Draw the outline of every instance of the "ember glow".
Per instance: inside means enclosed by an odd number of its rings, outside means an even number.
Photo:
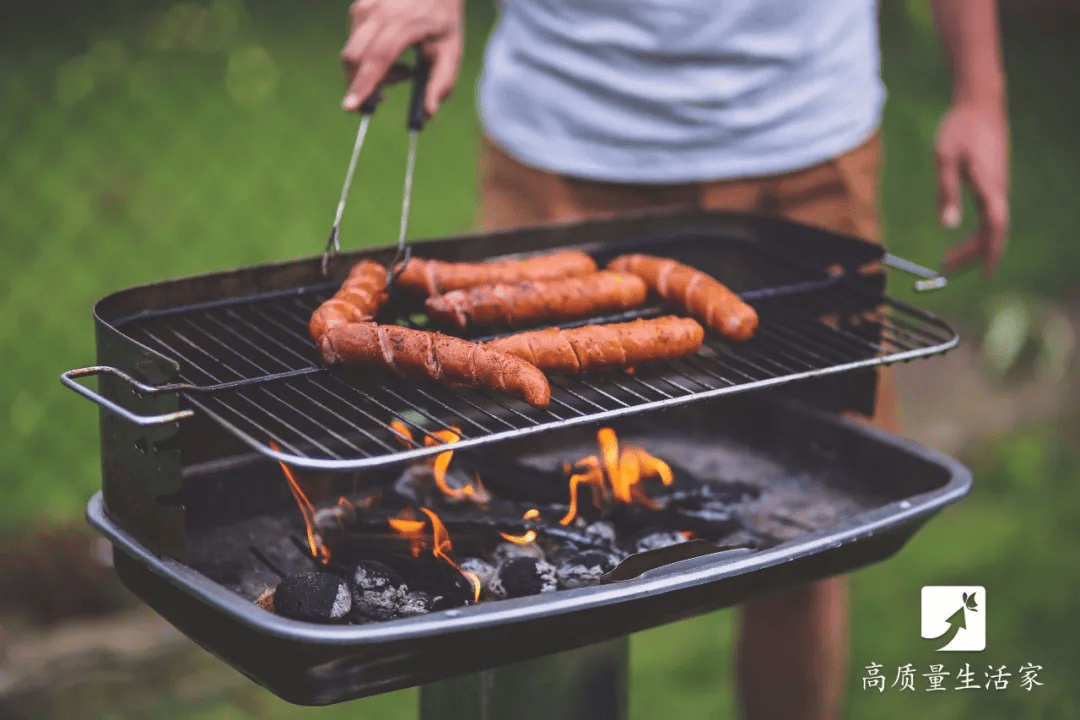
[[[580,488],[583,484],[593,488],[594,503],[599,504],[599,499],[624,504],[638,504],[655,510],[661,506],[646,495],[641,486],[642,481],[652,478],[659,478],[665,486],[673,483],[673,475],[668,465],[639,446],[627,445],[620,448],[616,434],[611,428],[601,428],[597,433],[598,455],[587,456],[571,467],[574,471],[569,479],[569,510],[559,523],[566,526],[577,517]]]
[[[308,543],[313,558],[317,559],[320,563],[325,564],[330,560],[330,552],[314,529],[314,519],[315,513],[314,508],[291,471],[285,463],[279,462],[289,487],[298,505],[304,521]],[[276,452],[281,451],[276,442],[270,441],[270,447]]]

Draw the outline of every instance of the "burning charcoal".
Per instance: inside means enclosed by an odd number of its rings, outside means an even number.
[[[557,590],[557,583],[554,567],[542,560],[530,557],[517,557],[505,561],[493,575],[487,586],[488,592],[494,597],[499,599],[521,597]]]
[[[285,578],[276,588],[273,601],[274,609],[278,614],[295,619],[317,622],[342,621],[352,608],[352,599],[347,584],[338,576],[327,573],[298,573]]]
[[[495,568],[490,564],[479,558],[466,558],[459,563],[459,567],[464,571],[473,573],[479,578],[481,585],[485,585],[495,571]]]
[[[353,570],[350,583],[354,612],[372,619],[384,620],[393,617],[407,597],[408,589],[401,577],[394,569],[380,562],[368,560],[357,564]]]
[[[398,608],[398,615],[402,617],[409,617],[426,614],[432,611],[433,607],[433,603],[431,597],[426,593],[418,591],[408,593]]]
[[[503,542],[496,547],[492,554],[492,559],[496,565],[500,565],[511,559],[520,558],[524,558],[543,559],[543,553],[541,549],[533,543],[521,545],[508,542]]]
[[[559,565],[555,572],[560,588],[567,589],[589,585],[598,584],[602,576],[616,567],[619,561],[615,555],[607,552],[596,550],[587,550],[572,556]]]
[[[614,528],[610,523],[599,521],[591,524],[584,528],[584,535],[597,544],[610,547],[614,547],[616,543],[616,532]]]
[[[313,522],[316,530],[322,535],[347,528],[354,524],[356,519],[355,510],[351,507],[343,505],[333,505],[335,506],[321,508],[315,512]]]
[[[647,534],[639,538],[636,543],[636,552],[644,552],[661,548],[676,544],[687,542],[688,538],[679,532],[669,531],[661,531]]]

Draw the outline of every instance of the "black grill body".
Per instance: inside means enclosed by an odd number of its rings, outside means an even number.
[[[278,617],[186,564],[159,556],[133,537],[99,494],[90,505],[89,521],[116,546],[116,569],[126,585],[188,636],[282,698],[298,704],[323,705],[399,689],[595,643],[736,604],[756,594],[849,571],[897,552],[928,518],[969,491],[971,474],[954,459],[831,413],[755,394],[703,402],[650,415],[621,418],[612,424],[620,436],[665,455],[665,448],[680,447],[695,454],[696,473],[705,481],[738,479],[761,484],[767,493],[806,492],[815,520],[806,518],[787,540],[768,549],[727,551],[671,563],[618,582],[443,611],[416,618],[358,626],[319,626]],[[550,457],[559,448],[588,445],[594,429],[577,426],[508,441],[483,449],[488,463],[512,464]],[[250,463],[201,478],[202,483],[241,492],[267,477],[279,477],[276,464],[256,456]],[[221,499],[211,494],[203,501],[211,505]]]
[[[872,412],[877,366],[947,351],[959,340],[953,330],[934,316],[886,298],[881,249],[865,242],[774,219],[718,213],[675,213],[438,239],[416,245],[416,257],[469,261],[572,247],[591,252],[601,264],[622,251],[665,254],[710,272],[757,308],[762,320],[758,338],[736,346],[710,334],[702,351],[690,359],[638,369],[633,375],[552,377],[553,406],[541,411],[495,395],[374,374],[323,369],[306,334],[307,318],[360,258],[389,262],[393,247],[339,255],[324,278],[319,257],[216,273],[125,290],[104,298],[95,307],[98,367],[66,374],[64,382],[100,404],[102,491],[89,505],[89,520],[116,546],[116,570],[128,587],[194,640],[285,700],[323,706],[583,646],[731,605],[758,593],[847,571],[890,556],[931,516],[969,491],[969,472],[953,459],[841,417],[841,411]],[[214,537],[238,542],[254,517],[297,516],[275,460],[286,461],[314,485],[339,493],[393,473],[441,448],[422,446],[422,434],[453,425],[463,430],[455,451],[503,469],[591,444],[601,424],[657,453],[692,459],[702,482],[753,481],[774,498],[794,489],[816,513],[787,515],[795,521],[782,541],[761,549],[718,552],[659,565],[628,579],[541,596],[493,602],[365,626],[318,626],[282,618],[255,606],[249,593],[213,568]],[[416,299],[394,296],[379,321],[426,326]],[[404,449],[388,427],[395,418],[411,426],[418,443]],[[76,384],[75,377],[99,374],[97,393]],[[636,312],[644,316],[672,311],[660,305]]]

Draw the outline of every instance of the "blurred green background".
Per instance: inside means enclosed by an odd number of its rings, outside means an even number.
[[[317,254],[329,230],[357,120],[338,109],[343,91],[337,54],[344,39],[346,2],[112,0],[105,3],[50,2],[23,6],[0,27],[0,320],[0,483],[0,536],[13,545],[27,528],[76,520],[99,483],[96,411],[57,382],[61,370],[94,363],[91,304],[113,290],[176,276]],[[1034,421],[1010,423],[962,448],[978,479],[974,494],[936,520],[894,559],[854,575],[852,671],[849,718],[1080,718],[1080,657],[1074,612],[1079,574],[1080,454],[1076,406],[1064,401]],[[973,272],[954,279],[947,290],[917,301],[960,324],[993,391],[1034,382],[1075,388],[1070,315],[1078,300],[1080,150],[1080,100],[1068,79],[1079,75],[1076,13],[1042,15],[1007,13],[1005,28],[1013,143],[1012,243],[998,275],[986,281]],[[935,267],[951,236],[936,223],[932,139],[950,94],[947,67],[933,32],[926,0],[895,1],[882,7],[884,70],[890,95],[885,120],[886,166],[883,190],[887,243],[896,254]],[[634,636],[632,702],[634,718],[711,718],[734,716],[731,646],[733,613],[723,612]],[[469,6],[466,54],[458,90],[421,136],[409,235],[418,239],[468,230],[473,219],[478,129],[472,93],[484,42],[494,14],[489,2]],[[199,699],[98,697],[81,708],[91,717],[301,718],[411,718],[417,693],[408,691],[321,710],[295,708],[246,683]],[[341,229],[344,247],[389,243],[395,237],[404,164],[405,91],[395,90],[374,119]],[[918,638],[918,588],[932,584],[978,584],[989,588],[989,648],[984,654],[936,658]],[[1042,664],[1041,688],[938,693],[911,693],[862,691],[863,666],[881,662],[891,684],[899,665],[971,662],[980,680],[987,665]],[[916,387],[904,387],[916,404],[936,402]],[[905,281],[895,283],[897,296],[912,300]],[[964,227],[974,226],[970,205]]]

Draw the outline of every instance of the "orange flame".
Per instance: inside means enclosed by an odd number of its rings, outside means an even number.
[[[518,536],[510,535],[499,531],[499,535],[509,542],[519,545],[527,545],[535,541],[537,537],[536,531],[529,529],[524,535]]]
[[[473,601],[478,603],[481,590],[481,583],[479,577],[475,574],[459,567],[448,555],[453,549],[449,535],[445,527],[434,512],[426,508],[419,509],[427,515],[431,522],[433,531],[433,553],[435,557],[442,559],[466,578],[473,588]]]
[[[397,433],[399,437],[397,437],[398,442],[408,449],[413,442],[413,437],[411,432],[407,426],[400,420],[393,420],[390,424],[391,429]]]
[[[538,509],[533,508],[526,511],[523,515],[523,520],[536,519],[540,517],[540,513]]]
[[[407,507],[395,517],[386,519],[391,528],[409,540],[412,557],[417,557],[424,548],[425,544],[423,533],[425,521],[421,519],[417,519],[411,508]]]
[[[314,508],[289,468],[284,462],[279,462],[290,489],[298,505],[304,520],[308,544],[313,557],[322,564],[326,564],[330,558],[330,552],[314,529],[314,519],[315,513]],[[280,451],[278,444],[271,440],[269,445],[276,452]]]
[[[639,504],[651,509],[659,509],[661,505],[647,496],[641,487],[640,482],[657,476],[665,486],[672,484],[674,479],[670,467],[663,461],[653,456],[641,447],[628,444],[620,449],[616,433],[610,428],[601,428],[597,433],[598,455],[589,455],[572,467],[577,471],[569,477],[569,490],[570,496],[568,512],[559,522],[566,526],[576,517],[578,510],[578,496],[581,484],[593,487],[594,503],[601,509],[600,498],[624,504]],[[568,473],[571,467],[568,463],[565,468]]]

